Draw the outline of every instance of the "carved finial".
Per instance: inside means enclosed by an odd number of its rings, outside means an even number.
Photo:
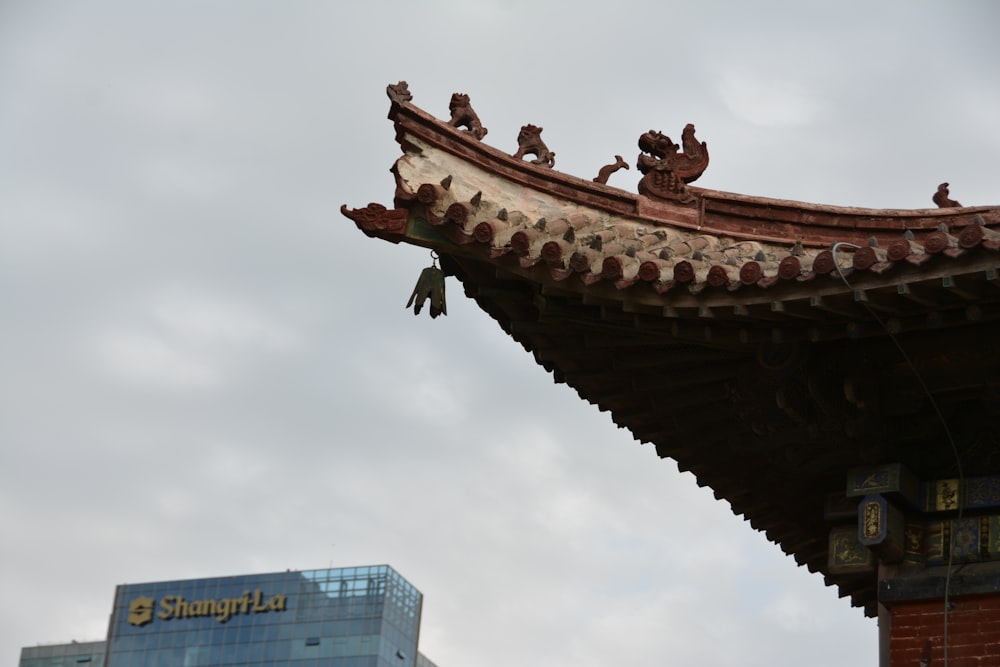
[[[406,81],[400,81],[396,84],[389,84],[386,90],[387,94],[391,101],[397,104],[401,104],[409,102],[413,99],[408,89],[408,85]]]
[[[453,179],[452,175],[448,175],[446,178],[441,181],[441,185],[445,190],[449,190]]]
[[[629,245],[626,249],[624,253],[625,255],[629,257],[634,258],[636,254],[636,250],[635,246],[631,245]]]
[[[791,249],[790,254],[797,257],[804,256],[805,252],[801,240],[797,240]]]
[[[913,241],[915,240],[915,236],[912,230],[906,230],[904,233],[904,239],[908,241]]]
[[[878,239],[873,236],[868,238],[868,246],[873,248],[878,247]]]
[[[563,236],[562,239],[568,243],[573,243],[576,239],[575,235],[575,231],[573,227],[569,227]]]
[[[508,212],[505,208],[501,208],[498,212],[496,217],[500,220],[504,221],[508,220]]]
[[[938,231],[947,234],[949,233],[949,229],[946,223],[942,222],[938,224]]]
[[[940,184],[937,189],[932,198],[934,203],[940,208],[944,208],[961,207],[962,205],[957,201],[950,199],[949,192],[949,183],[945,182]]]
[[[758,250],[758,251],[754,257],[754,261],[759,262],[767,261],[766,260],[766,255],[763,250]],[[794,250],[793,253],[794,255]]]
[[[530,163],[549,168],[554,167],[555,153],[549,150],[540,137],[543,128],[530,124],[523,125],[518,135],[518,150],[512,155],[517,159],[523,159],[525,155],[534,155],[537,157]]]
[[[463,127],[471,134],[480,140],[488,133],[487,129],[482,125],[478,116],[471,106],[469,95],[461,93],[454,93],[451,98],[449,108],[451,115],[449,123],[452,127]]]
[[[601,251],[603,247],[603,242],[601,236],[595,236],[589,245],[590,248],[597,251]]]
[[[349,210],[344,204],[340,210],[343,215],[353,220],[359,228],[369,236],[380,236],[384,237],[400,235],[405,232],[408,213],[407,209],[388,209],[383,205],[376,203],[370,203],[366,208]]]
[[[630,168],[628,163],[624,161],[620,155],[615,155],[616,162],[611,164],[606,165],[601,168],[597,177],[593,179],[594,182],[602,184],[606,184],[610,175],[623,168],[627,170]]]
[[[534,225],[535,230],[545,230],[547,224],[547,220],[542,216]]]
[[[483,192],[479,191],[471,198],[470,202],[474,207],[478,208],[480,205]]]
[[[668,248],[663,248],[658,255],[659,258],[663,260],[670,260],[673,255],[672,251]]]

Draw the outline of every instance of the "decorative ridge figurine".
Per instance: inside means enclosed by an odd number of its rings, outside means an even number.
[[[452,127],[460,128],[463,127],[471,134],[481,141],[488,131],[482,124],[478,116],[471,106],[469,95],[462,93],[453,93],[449,106],[451,117],[449,123]]]
[[[615,155],[616,162],[603,166],[599,171],[598,176],[593,179],[594,183],[606,184],[611,174],[616,172],[621,169],[630,169],[629,164],[619,155]]]
[[[945,182],[940,184],[932,198],[933,202],[940,208],[953,208],[962,207],[962,205],[957,201],[950,199],[949,183]]]
[[[512,156],[517,159],[522,159],[526,155],[534,155],[537,157],[530,162],[543,167],[554,168],[555,153],[549,150],[541,137],[542,128],[529,123],[523,126],[518,135],[518,149]]]
[[[639,193],[654,198],[670,200],[685,204],[693,202],[695,198],[687,189],[685,185],[698,179],[708,166],[709,160],[707,143],[695,140],[695,125],[688,123],[682,133],[683,153],[677,153],[681,146],[677,145],[667,136],[658,131],[651,130],[641,135],[638,141],[638,147],[644,152],[638,156],[637,167],[644,175],[639,184]]]
[[[393,103],[400,104],[412,101],[412,96],[409,91],[407,81],[400,81],[396,84],[389,84],[386,89],[387,95]]]

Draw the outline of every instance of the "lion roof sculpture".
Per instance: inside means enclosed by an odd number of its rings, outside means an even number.
[[[530,163],[550,168],[554,167],[555,153],[550,151],[540,136],[544,128],[529,124],[525,124],[521,129],[518,135],[518,149],[513,156],[518,159],[522,159],[526,155],[534,155],[537,157]]]

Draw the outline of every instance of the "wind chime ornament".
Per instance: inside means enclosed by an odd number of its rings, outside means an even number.
[[[442,314],[447,315],[445,296],[445,274],[437,265],[438,256],[432,251],[432,266],[422,270],[415,287],[406,305],[406,309],[413,305],[415,315],[419,315],[425,301],[430,299],[430,314],[433,319]]]

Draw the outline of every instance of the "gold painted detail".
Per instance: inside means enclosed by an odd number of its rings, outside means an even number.
[[[940,480],[936,483],[935,504],[936,511],[944,511],[957,509],[959,505],[959,482],[956,478],[955,479]]]
[[[873,551],[859,542],[859,532],[856,524],[838,526],[831,529],[829,536],[828,559],[828,565],[831,573],[840,574],[851,574],[870,573],[874,572],[876,565]]]
[[[874,490],[887,490],[890,480],[889,472],[884,470],[880,470],[868,474],[857,481],[855,491],[863,491],[870,492]]]
[[[189,601],[178,595],[166,595],[160,599],[155,617],[164,621],[183,618],[206,617],[214,617],[217,622],[226,623],[233,615],[285,611],[287,607],[287,596],[279,594],[266,599],[260,589],[255,589],[252,593],[246,590],[241,597],[197,600]],[[153,598],[143,596],[135,599],[130,603],[128,621],[132,625],[141,626],[153,621],[155,601]]]
[[[922,524],[916,523],[907,523],[904,528],[904,559],[911,562],[921,562],[923,558],[924,546],[924,529]]]
[[[833,544],[834,562],[838,565],[864,564],[868,562],[868,552],[866,548],[855,540],[852,540],[849,534],[841,533],[835,535]]]
[[[850,497],[856,497],[877,494],[884,495],[888,494],[897,501],[903,500],[903,504],[917,506],[921,501],[921,484],[917,477],[908,469],[900,463],[893,463],[873,467],[853,468],[848,471],[846,495]]]
[[[1000,516],[994,516],[989,518],[989,538],[986,543],[989,544],[989,555],[995,559],[1000,559]]]
[[[878,538],[881,532],[881,505],[877,500],[873,500],[866,503],[863,512],[863,535],[865,539],[874,540]]]

